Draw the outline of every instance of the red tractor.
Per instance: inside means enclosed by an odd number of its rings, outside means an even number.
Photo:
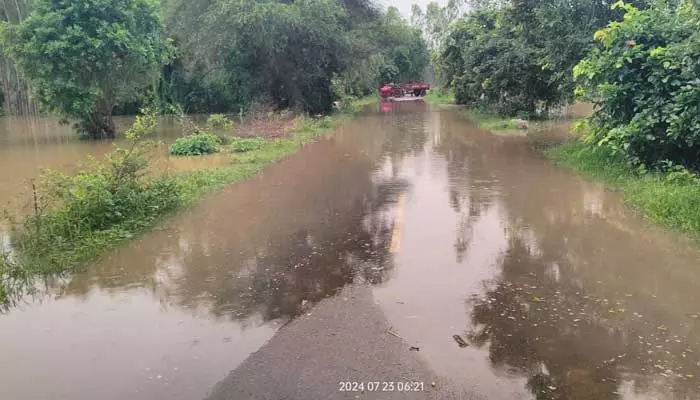
[[[417,97],[423,97],[430,88],[429,84],[421,82],[414,82],[410,81],[400,84],[388,84],[383,86],[379,89],[380,95],[383,99],[398,98],[410,95]]]

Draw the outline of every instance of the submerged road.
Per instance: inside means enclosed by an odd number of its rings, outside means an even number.
[[[620,195],[557,168],[536,153],[537,138],[494,136],[453,113],[413,101],[382,105],[252,179],[225,189],[71,279],[46,283],[47,293],[0,317],[0,399],[168,399],[464,399],[683,400],[700,398],[700,251],[695,244],[645,223],[624,206]],[[564,126],[552,125],[541,136],[559,135]]]

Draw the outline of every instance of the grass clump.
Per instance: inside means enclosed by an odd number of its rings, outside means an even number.
[[[464,115],[469,119],[477,123],[482,129],[491,131],[496,134],[506,134],[515,132],[519,130],[516,121],[509,117],[500,116],[487,111],[474,109],[472,110],[467,110],[463,111]]]
[[[222,114],[212,114],[207,118],[206,126],[210,129],[214,131],[219,130],[229,130],[233,129],[234,125],[233,121],[230,120],[226,115]]]
[[[232,137],[229,141],[229,147],[232,152],[238,153],[242,153],[257,150],[261,148],[266,144],[266,140],[262,137],[248,138]]]
[[[197,133],[178,138],[170,147],[170,154],[178,156],[196,156],[216,153],[218,152],[222,141],[218,136],[207,133]]]
[[[625,202],[651,221],[682,232],[688,233],[695,237],[700,237],[700,179],[698,175],[680,166],[672,166],[661,172],[650,172],[642,167],[635,168],[620,154],[616,154],[606,148],[576,141],[563,144],[546,151],[546,155],[559,164],[565,166],[590,178],[604,182],[623,191]]]
[[[454,93],[450,89],[442,88],[435,88],[430,90],[424,98],[425,101],[431,104],[454,104],[455,102]]]

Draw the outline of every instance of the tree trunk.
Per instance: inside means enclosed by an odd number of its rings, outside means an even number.
[[[108,139],[114,139],[116,136],[116,128],[111,113],[106,113],[99,111],[94,111],[87,116],[77,125],[77,129],[82,138],[87,139],[99,140]]]

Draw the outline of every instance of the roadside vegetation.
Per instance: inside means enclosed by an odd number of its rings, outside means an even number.
[[[546,154],[558,164],[569,168],[589,178],[606,183],[608,186],[622,190],[626,203],[651,221],[665,226],[671,229],[686,233],[695,238],[700,238],[700,177],[681,167],[662,172],[647,172],[633,167],[623,155],[613,152],[606,147],[593,146],[580,142],[572,142],[546,150]]]
[[[575,67],[574,74],[579,84],[578,93],[597,104],[594,114],[581,125],[583,133],[581,142],[565,144],[549,153],[557,161],[589,176],[623,189],[626,201],[651,220],[700,237],[700,131],[700,11],[690,2],[681,2],[676,7],[660,3],[642,11],[628,4],[617,3],[617,7],[626,11],[623,22],[609,24],[594,35],[601,45]]]
[[[68,175],[53,171],[45,171],[33,187],[31,202],[32,214],[21,220],[12,220],[12,252],[0,252],[0,307],[31,287],[32,279],[39,276],[77,272],[110,249],[152,227],[165,216],[190,205],[211,191],[226,185],[243,180],[259,172],[266,166],[296,152],[299,148],[312,142],[321,135],[330,131],[349,116],[352,110],[321,118],[299,117],[295,119],[293,132],[289,136],[270,140],[261,137],[251,138],[231,137],[229,144],[220,146],[231,153],[231,166],[214,169],[206,169],[188,173],[153,175],[149,169],[149,156],[156,148],[150,139],[156,128],[156,116],[151,112],[138,116],[135,123],[125,134],[128,145],[117,147],[102,160],[91,160],[76,174]]]

